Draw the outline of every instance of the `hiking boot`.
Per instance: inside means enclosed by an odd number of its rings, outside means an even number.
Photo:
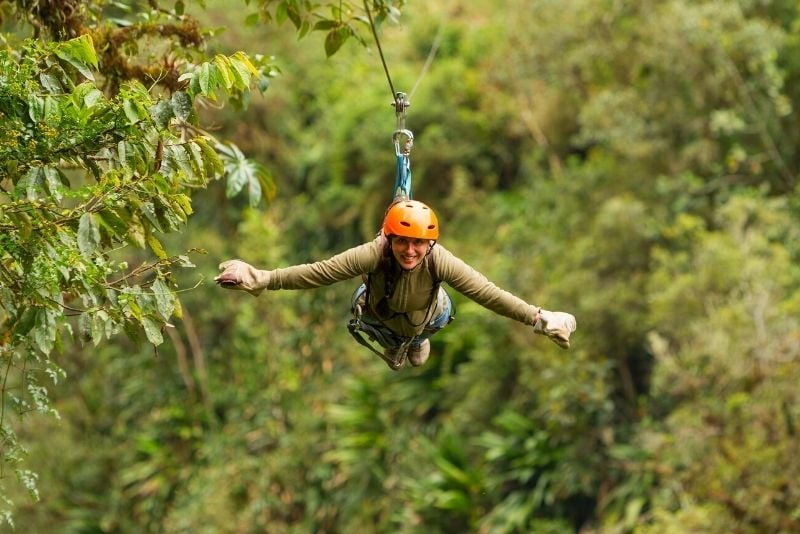
[[[401,346],[397,347],[388,347],[384,349],[383,358],[391,369],[396,371],[401,369],[405,365],[407,346]]]
[[[425,339],[419,346],[411,346],[408,351],[408,359],[413,366],[421,366],[428,360],[430,353],[430,343],[428,339]]]

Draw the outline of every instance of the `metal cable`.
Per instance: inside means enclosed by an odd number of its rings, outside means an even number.
[[[429,69],[441,43],[443,37],[444,19],[443,18],[433,42],[427,58],[421,72],[408,97],[409,102],[415,93],[418,86]]]
[[[443,35],[444,21],[444,17],[440,24],[428,55],[421,71],[412,89],[407,98],[409,103],[420,83],[429,69],[441,43]],[[372,34],[375,41],[384,70],[396,108],[398,107],[397,99],[398,95],[394,88],[385,58],[371,13],[369,9],[367,0],[363,0],[363,4],[368,17]]]
[[[372,16],[368,6],[367,0],[363,0],[364,7],[367,14],[371,29],[380,57],[387,79],[391,92],[393,100],[396,98],[396,94],[389,72],[384,56],[376,30]]]

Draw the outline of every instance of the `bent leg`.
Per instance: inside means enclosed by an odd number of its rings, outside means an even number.
[[[429,338],[434,334],[449,324],[453,318],[452,313],[452,302],[449,296],[444,289],[440,287],[438,297],[442,306],[442,311],[427,324],[422,333],[415,338],[408,351],[408,359],[413,366],[421,366],[428,360],[430,353],[430,343]]]
[[[411,346],[419,345],[424,341],[428,339],[434,334],[442,329],[452,321],[453,315],[453,305],[451,299],[443,287],[440,287],[438,297],[440,306],[442,310],[439,314],[432,318],[421,333],[417,336]]]

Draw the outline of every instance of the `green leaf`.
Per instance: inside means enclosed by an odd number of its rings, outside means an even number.
[[[298,37],[301,38],[307,35],[311,29],[311,25],[308,20],[303,20],[299,29],[298,30]]]
[[[191,158],[185,147],[182,145],[172,145],[165,150],[165,160],[167,155],[171,166],[169,167],[174,170],[178,170],[174,167],[176,163],[178,168],[183,171],[187,179],[193,180],[197,178],[191,163]]]
[[[102,341],[104,334],[108,335],[112,329],[109,324],[111,321],[107,313],[103,310],[100,310],[91,316],[91,337],[94,344],[96,346]]]
[[[165,101],[161,101],[150,107],[150,115],[157,126],[161,129],[166,128],[173,117],[173,109],[169,102]]]
[[[44,108],[44,98],[41,97],[35,94],[30,94],[28,98],[28,114],[31,120],[35,123],[37,123],[43,119],[45,115]]]
[[[189,80],[190,95],[195,96],[202,93],[202,89],[200,83],[200,73],[198,68],[194,73],[192,73]]]
[[[78,331],[83,339],[92,339],[92,322],[93,320],[91,314],[87,313],[79,315],[77,323],[78,327]]]
[[[164,320],[169,320],[175,308],[174,301],[174,297],[169,287],[161,278],[157,278],[154,282],[152,287],[156,302],[157,310]]]
[[[127,227],[127,238],[128,242],[140,248],[144,248],[146,243],[144,228],[141,221],[138,217],[134,216],[130,218]]]
[[[249,177],[248,184],[248,198],[250,207],[255,208],[259,203],[262,197],[262,192],[260,180],[257,173]]]
[[[128,231],[128,226],[127,222],[130,218],[129,214],[123,209],[118,212],[108,209],[94,214],[100,228],[104,230],[108,237],[114,240],[124,239]]]
[[[173,316],[179,319],[183,319],[183,314],[181,302],[176,296],[173,301],[174,307],[175,305],[173,312]]]
[[[81,36],[62,43],[58,46],[57,51],[61,51],[64,55],[72,58],[96,69],[98,68],[98,61],[93,42],[90,34],[83,34]]]
[[[101,92],[90,82],[84,82],[74,88],[70,96],[72,102],[77,110],[84,110],[93,108],[98,102],[105,100]],[[89,115],[81,114],[82,118]]]
[[[185,150],[188,156],[189,162],[194,176],[200,179],[199,182],[205,182],[206,175],[205,171],[206,167],[202,156],[202,152],[200,147],[190,141],[185,144]]]
[[[261,170],[258,174],[258,179],[260,183],[260,188],[261,198],[267,203],[269,203],[275,195],[276,189],[272,176],[266,168],[262,166]],[[250,201],[253,202],[253,198],[251,197]]]
[[[44,118],[49,126],[57,129],[62,117],[62,113],[57,99],[52,96],[48,95],[44,97]]]
[[[322,30],[329,30],[337,27],[340,25],[336,21],[328,19],[326,20],[321,20],[316,23],[313,27],[313,31]]]
[[[26,309],[22,314],[15,328],[14,333],[19,336],[25,336],[33,327],[35,323],[38,309],[32,307]]]
[[[232,73],[233,70],[231,62],[228,57],[218,53],[214,58],[214,63],[222,81],[222,86],[230,90],[234,85],[235,80],[236,81],[240,79]]]
[[[213,76],[213,71],[217,69],[212,64],[208,63],[204,63],[200,66],[198,78],[201,91],[203,95],[208,97],[214,100],[215,96],[213,92],[214,86],[212,85],[214,81]]]
[[[182,91],[180,91],[173,94],[170,100],[170,104],[175,117],[183,121],[187,121],[193,111],[192,101],[188,94]]]
[[[163,343],[163,337],[161,332],[162,324],[148,316],[142,317],[142,325],[144,328],[146,336],[149,342],[155,346],[157,346]]]
[[[288,7],[286,2],[282,2],[277,6],[275,13],[275,19],[279,26],[287,19],[288,13]]]
[[[148,201],[142,203],[140,207],[141,211],[145,216],[146,218],[157,231],[163,232],[164,230],[161,226],[155,211],[154,202]]]
[[[348,28],[343,26],[328,33],[325,39],[324,45],[327,57],[329,57],[335,54],[349,37],[352,34]]]
[[[65,92],[64,88],[60,81],[57,77],[52,74],[46,73],[40,73],[40,82],[42,86],[51,94],[60,94]]]
[[[193,207],[192,209],[191,199],[188,195],[182,194],[172,196],[170,204],[173,208],[176,211],[180,210],[186,216],[190,216],[193,212]]]
[[[151,232],[146,232],[146,239],[147,243],[158,258],[163,260],[168,258],[168,256],[161,243]]]
[[[235,196],[242,190],[246,184],[250,182],[251,174],[245,162],[228,173],[228,177],[226,189],[226,195],[229,199]]]
[[[126,116],[130,124],[134,124],[138,122],[143,118],[147,116],[147,114],[138,102],[136,102],[130,99],[125,99],[123,102],[123,109]]]
[[[44,173],[42,167],[31,167],[28,171],[16,185],[15,190],[15,197],[19,198],[36,199],[40,197],[40,193],[44,191],[45,181]]]
[[[89,67],[96,69],[98,68],[98,62],[92,39],[87,33],[77,38],[57,44],[54,51],[55,55],[73,66],[85,77],[90,80],[95,80]]]
[[[295,6],[291,5],[287,5],[286,13],[288,17],[291,21],[295,27],[298,31],[301,28],[302,20],[299,12]]]
[[[87,212],[82,215],[79,221],[77,237],[79,250],[83,256],[88,258],[98,247],[100,240],[100,234],[98,224],[93,214]]]
[[[193,143],[200,148],[201,155],[206,175],[209,178],[221,176],[224,172],[224,167],[223,162],[218,153],[210,146],[205,138],[198,137],[192,140]]]
[[[55,313],[45,308],[37,308],[35,326],[31,333],[35,345],[42,353],[49,354],[52,350],[56,340],[57,328]]]
[[[59,170],[51,167],[44,167],[43,172],[46,186],[50,194],[59,202],[63,196],[64,185],[62,176],[63,176]]]
[[[242,87],[249,87],[253,77],[258,77],[260,73],[250,60],[247,55],[240,51],[235,53],[229,58],[232,65],[242,79]]]
[[[83,94],[83,104],[85,108],[89,109],[94,107],[100,102],[104,102],[105,98],[101,92],[92,86],[91,89],[87,91]]]
[[[256,206],[266,192],[268,197],[274,188],[269,173],[265,167],[254,161],[248,160],[237,146],[230,144],[218,144],[217,149],[222,157],[227,178],[226,195],[229,199],[240,193],[245,186],[247,186],[251,206]],[[266,191],[263,186],[267,187]]]
[[[248,55],[241,51],[237,51],[229,57],[233,63],[238,63],[249,71],[253,75],[258,75],[259,72],[248,56]]]
[[[125,167],[127,164],[127,155],[128,153],[126,144],[128,143],[124,140],[118,142],[117,147],[117,155],[119,162],[120,166]]]

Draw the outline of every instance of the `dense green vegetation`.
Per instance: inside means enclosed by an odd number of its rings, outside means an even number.
[[[569,352],[455,294],[458,318],[432,341],[432,358],[425,367],[395,373],[347,336],[348,298],[358,281],[313,291],[264,293],[258,299],[210,284],[219,261],[237,256],[264,269],[317,260],[370,238],[378,227],[394,178],[391,95],[359,2],[320,4],[296,1],[204,2],[86,2],[36,3],[2,0],[4,49],[0,51],[0,292],[4,521],[29,532],[145,532],[795,532],[800,530],[800,456],[797,449],[800,307],[797,218],[800,8],[790,0],[643,0],[371,2],[395,88],[413,93],[406,126],[414,131],[414,196],[438,209],[445,245],[497,283],[534,304],[575,313],[579,324]]]

